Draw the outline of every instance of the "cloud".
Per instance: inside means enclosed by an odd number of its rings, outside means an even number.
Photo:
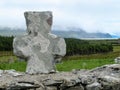
[[[5,8],[35,8],[39,7],[41,8],[44,7],[42,8],[54,6],[59,4],[59,0],[18,0],[20,1],[16,0],[5,0],[1,2],[4,3]]]
[[[116,32],[120,32],[119,28],[120,16],[120,11],[119,13],[120,7],[120,0],[1,0],[0,3],[0,12],[3,12],[1,13],[0,14],[0,21],[2,21],[2,23],[0,23],[0,25],[7,26],[12,26],[10,27],[19,26],[17,27],[21,26],[25,27],[24,15],[22,14],[26,11],[49,11],[47,10],[53,11],[53,16],[54,14],[53,20],[54,18],[54,22],[53,26],[72,27],[81,27],[86,30],[90,32],[102,31],[103,32],[112,32],[110,33]]]

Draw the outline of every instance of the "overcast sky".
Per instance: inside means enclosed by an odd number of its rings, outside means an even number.
[[[76,27],[79,27],[84,29],[89,32],[95,32],[97,31],[102,32],[106,32],[114,34],[120,34],[120,0],[0,0],[0,26],[17,27],[25,27],[25,21],[23,13],[26,11],[49,11],[49,10],[53,12],[54,20],[53,27],[56,28]]]

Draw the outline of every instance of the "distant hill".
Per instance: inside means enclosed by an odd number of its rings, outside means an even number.
[[[24,29],[16,28],[13,29],[6,27],[2,28],[0,28],[0,35],[3,36],[15,36],[24,35],[26,32]]]
[[[95,33],[89,33],[82,30],[76,31],[71,30],[69,31],[59,31],[55,30],[51,32],[59,36],[61,36],[67,38],[74,38],[72,37],[76,38],[80,38],[78,39],[83,38],[112,38],[112,36],[108,33],[99,33],[101,32]]]
[[[72,29],[65,31],[67,30],[52,30],[52,33],[57,35],[61,37],[70,38],[80,38],[78,39],[83,38],[112,38],[112,36],[108,33],[103,33],[99,32],[95,33],[89,33],[81,29],[78,28],[74,28]],[[0,28],[0,35],[5,36],[17,36],[26,34],[26,31],[24,29],[20,29],[16,28],[18,29],[14,28],[14,29],[9,28],[5,27],[7,28]]]
[[[120,35],[111,35],[113,39],[114,38],[120,38]]]

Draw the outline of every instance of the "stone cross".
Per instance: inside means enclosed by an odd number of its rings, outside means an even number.
[[[60,61],[62,57],[66,54],[66,45],[64,39],[56,36],[56,35],[50,33],[52,24],[52,12],[48,11],[44,11],[46,12],[26,12],[24,13],[26,21],[27,27],[27,35],[26,35],[15,37],[13,42],[14,54],[20,58],[25,59],[27,61],[27,65],[26,72],[30,74],[47,73],[55,72],[56,71],[55,64],[56,62]]]

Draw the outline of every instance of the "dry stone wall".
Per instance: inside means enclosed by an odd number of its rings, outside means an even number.
[[[36,74],[32,75],[21,72],[17,72],[13,70],[0,70],[0,90],[120,90],[120,65],[118,64],[113,64],[111,65],[107,65],[90,70],[74,70],[70,72],[62,72],[47,74]]]

